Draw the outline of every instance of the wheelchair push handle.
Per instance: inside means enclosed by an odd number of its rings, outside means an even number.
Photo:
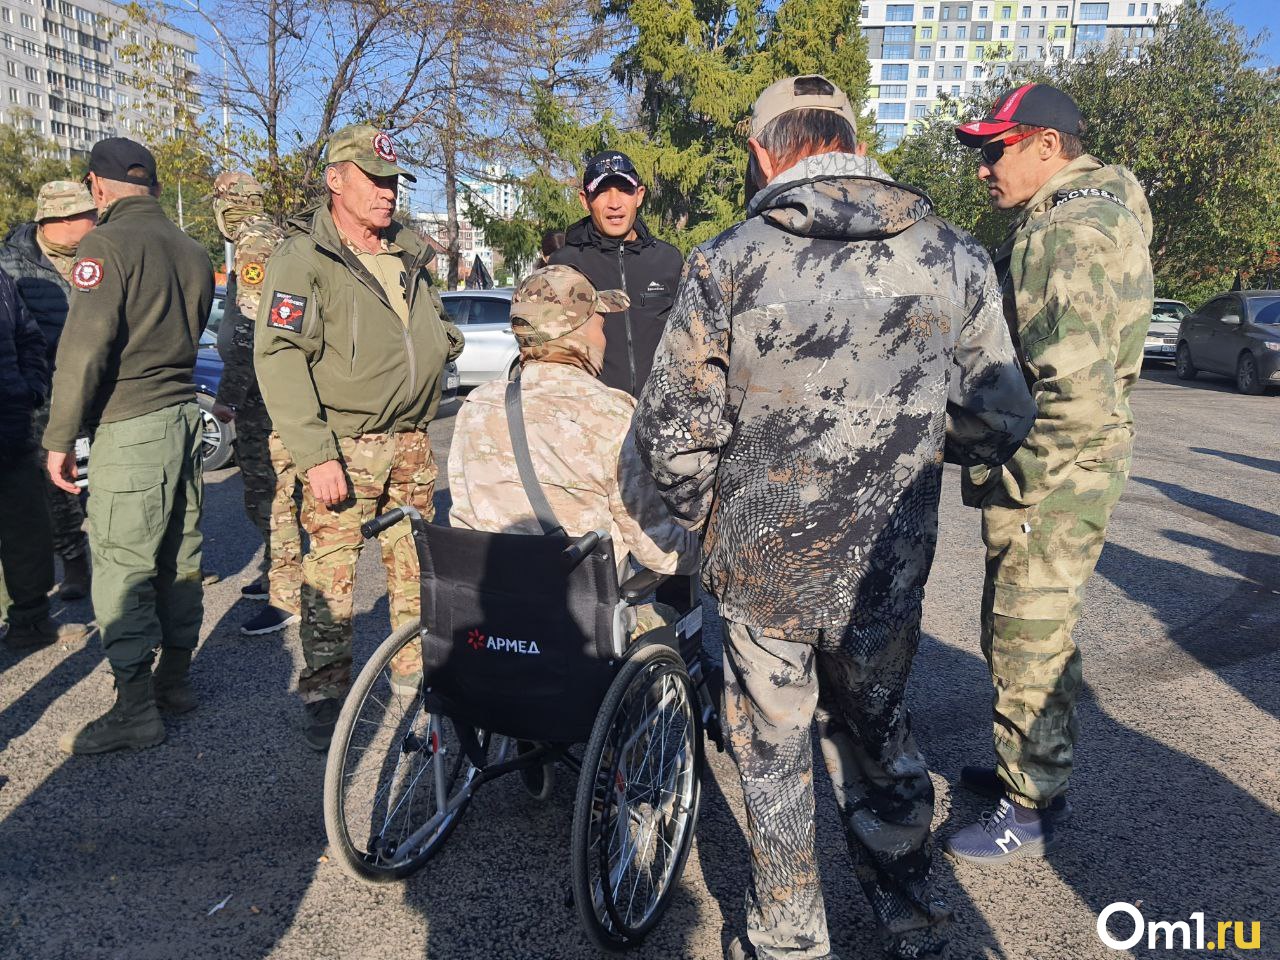
[[[568,569],[574,568],[594,550],[601,540],[608,536],[606,532],[597,530],[589,532],[576,540],[563,551],[562,556]]]
[[[414,521],[421,521],[421,516],[418,510],[410,506],[403,506],[394,508],[362,524],[360,528],[362,536],[366,539],[373,539],[381,533],[407,517]]]

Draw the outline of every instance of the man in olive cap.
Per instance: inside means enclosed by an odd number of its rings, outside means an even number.
[[[393,222],[399,176],[415,179],[399,163],[390,135],[366,124],[345,126],[330,138],[325,173],[328,200],[291,221],[291,234],[270,259],[262,289],[254,338],[255,368],[268,411],[304,482],[303,523],[310,537],[310,550],[303,562],[301,638],[306,665],[298,680],[306,711],[305,738],[313,749],[326,750],[352,676],[351,625],[355,569],[362,543],[360,524],[387,508],[408,504],[430,517],[436,470],[427,428],[439,405],[443,365],[462,351],[462,335],[448,320],[426,267],[432,252],[414,232]],[[409,526],[404,523],[385,533],[382,542],[392,624],[397,628],[419,616],[419,565]]]
[[[266,599],[270,602],[240,626],[246,636],[276,632],[300,620],[301,540],[296,499],[298,478],[286,448],[274,431],[258,386],[253,360],[254,325],[269,259],[285,237],[283,231],[264,213],[264,188],[247,172],[231,171],[220,174],[214,182],[213,203],[215,218],[223,237],[234,244],[234,269],[228,279],[225,312],[218,333],[218,350],[225,363],[212,413],[223,422],[235,421],[235,453],[242,477],[246,512],[264,540],[264,574],[241,590],[243,598]]]
[[[0,267],[15,280],[21,301],[44,335],[51,376],[57,347],[67,318],[71,271],[80,241],[97,223],[97,213],[93,198],[83,183],[72,181],[53,181],[43,184],[37,195],[34,221],[15,225],[0,249]],[[88,595],[90,574],[87,538],[83,530],[84,512],[79,498],[46,482],[42,485],[52,526],[54,550],[63,562],[63,579],[58,593],[61,600],[78,600]],[[36,436],[42,435],[48,421],[49,405],[48,399],[35,412]]]

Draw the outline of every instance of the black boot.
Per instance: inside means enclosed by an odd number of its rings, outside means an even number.
[[[189,669],[192,656],[192,650],[169,647],[163,647],[153,677],[155,706],[161,711],[176,714],[188,713],[198,706],[199,701],[189,679]]]
[[[91,583],[91,571],[87,554],[82,554],[77,558],[63,560],[64,575],[57,594],[59,598],[66,601],[81,600],[89,594]]]
[[[77,731],[69,732],[60,737],[59,746],[64,752],[72,754],[97,754],[126,748],[140,749],[158,745],[165,740],[165,729],[153,697],[152,678],[149,674],[143,678],[129,681],[116,680],[116,703],[106,713]]]

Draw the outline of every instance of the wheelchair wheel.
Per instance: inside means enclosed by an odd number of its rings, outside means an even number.
[[[638,944],[660,919],[681,876],[694,833],[699,808],[702,741],[697,697],[680,654],[664,644],[654,643],[635,647],[617,674],[603,702],[583,758],[574,807],[572,849],[573,894],[577,909],[590,938],[603,949],[618,950]]]
[[[392,659],[406,644],[419,638],[419,621],[414,621],[388,636],[361,671],[341,710],[328,755],[324,789],[325,826],[331,850],[345,871],[358,878],[380,883],[403,878],[420,869],[443,845],[470,803],[473,782],[479,771],[464,753],[452,720],[426,712],[421,691],[392,687]],[[478,735],[483,749],[507,753],[508,739]]]

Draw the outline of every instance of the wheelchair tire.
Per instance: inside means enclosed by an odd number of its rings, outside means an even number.
[[[631,650],[604,698],[584,754],[576,793],[572,832],[573,898],[586,932],[597,946],[609,950],[622,950],[639,944],[661,918],[680,879],[690,849],[699,810],[703,746],[698,697],[679,653],[663,643],[642,643]]]
[[[354,878],[383,883],[407,877],[420,869],[441,848],[464,814],[471,799],[472,783],[479,772],[462,751],[452,720],[427,714],[420,689],[413,696],[391,687],[391,660],[406,644],[418,638],[419,622],[415,621],[390,634],[360,672],[340,712],[328,754],[324,787],[324,816],[330,850],[343,869]],[[508,748],[507,738],[499,738],[501,752]],[[435,762],[446,758],[439,775]],[[481,744],[487,748],[487,736],[480,735]]]

